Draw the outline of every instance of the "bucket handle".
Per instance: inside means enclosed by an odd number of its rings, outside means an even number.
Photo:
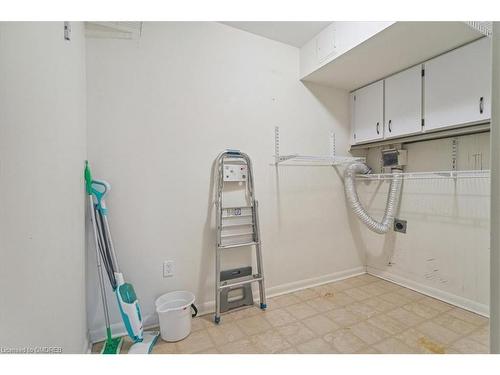
[[[193,304],[195,303],[191,304],[191,308],[195,311],[194,312],[192,315],[193,318],[197,316],[198,312],[198,310],[196,306]]]

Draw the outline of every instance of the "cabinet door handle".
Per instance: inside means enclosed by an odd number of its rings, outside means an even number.
[[[379,133],[379,122],[377,122],[376,125],[376,131],[378,135]]]
[[[392,120],[389,120],[388,124],[388,128],[389,132],[392,132],[391,126],[392,122]]]
[[[479,110],[480,114],[483,114],[484,110],[484,97],[481,97],[479,101]]]

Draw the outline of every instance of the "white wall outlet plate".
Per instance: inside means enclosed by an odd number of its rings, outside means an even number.
[[[174,262],[172,261],[165,261],[163,264],[163,276],[164,278],[171,277],[174,275]]]

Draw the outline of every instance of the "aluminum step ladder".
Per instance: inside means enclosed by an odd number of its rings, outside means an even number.
[[[216,227],[217,231],[216,246],[216,308],[214,321],[218,324],[221,318],[221,292],[225,289],[258,282],[260,297],[260,308],[264,310],[267,306],[266,301],[259,223],[258,208],[258,202],[255,198],[252,164],[248,155],[238,150],[226,150],[219,155],[216,161],[217,179],[217,190],[215,199],[216,211]],[[256,259],[257,273],[244,277],[221,281],[221,255],[225,251],[246,246],[254,247],[256,251]],[[224,188],[226,183],[231,184],[237,183],[245,185],[246,201],[247,205],[232,207],[224,207],[223,202]]]

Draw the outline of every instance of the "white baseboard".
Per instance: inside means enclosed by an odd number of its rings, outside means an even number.
[[[91,352],[91,347],[92,347],[89,336],[89,335],[88,331],[87,334],[85,338],[84,337],[84,342],[82,348],[82,352],[80,353],[86,354],[90,354]]]
[[[361,275],[366,273],[366,268],[363,266],[358,267],[325,275],[318,277],[302,280],[281,285],[269,288],[266,291],[268,297],[273,297],[297,291],[326,284],[333,282],[338,281],[352,277]]]
[[[364,274],[367,272],[364,266],[353,268],[318,277],[301,280],[272,287],[266,289],[266,297],[270,298],[289,293],[325,284]],[[201,304],[198,307],[199,311],[199,315],[204,315],[214,313],[215,309],[215,301],[211,300]],[[254,291],[254,300],[258,300],[259,296],[257,288]]]
[[[489,306],[465,298],[457,295],[453,294],[428,286],[422,284],[406,278],[399,276],[387,271],[381,270],[368,266],[367,269],[367,273],[413,290],[456,306],[473,312],[486,317],[489,317]]]
[[[333,282],[360,275],[366,273],[366,269],[363,265],[355,268],[349,269],[318,277],[301,280],[272,287],[266,289],[266,293],[267,297],[273,297]],[[204,315],[213,313],[215,310],[215,301],[213,300],[197,305],[199,313],[198,315]],[[89,332],[90,338],[90,342],[94,343],[105,340],[105,328],[104,326]],[[150,328],[156,327],[159,325],[158,316],[154,314],[150,315],[144,316],[144,328]],[[122,322],[111,324],[112,336],[122,336],[127,334]],[[255,298],[256,300],[258,297],[258,293],[256,293]]]
[[[90,344],[106,340],[106,328],[103,326],[99,328],[89,331],[90,340]],[[143,316],[143,326],[147,329],[155,327],[159,325],[158,316],[155,314],[151,315]],[[119,323],[115,323],[111,324],[111,329],[113,337],[124,336],[128,334],[122,322],[120,321]]]

